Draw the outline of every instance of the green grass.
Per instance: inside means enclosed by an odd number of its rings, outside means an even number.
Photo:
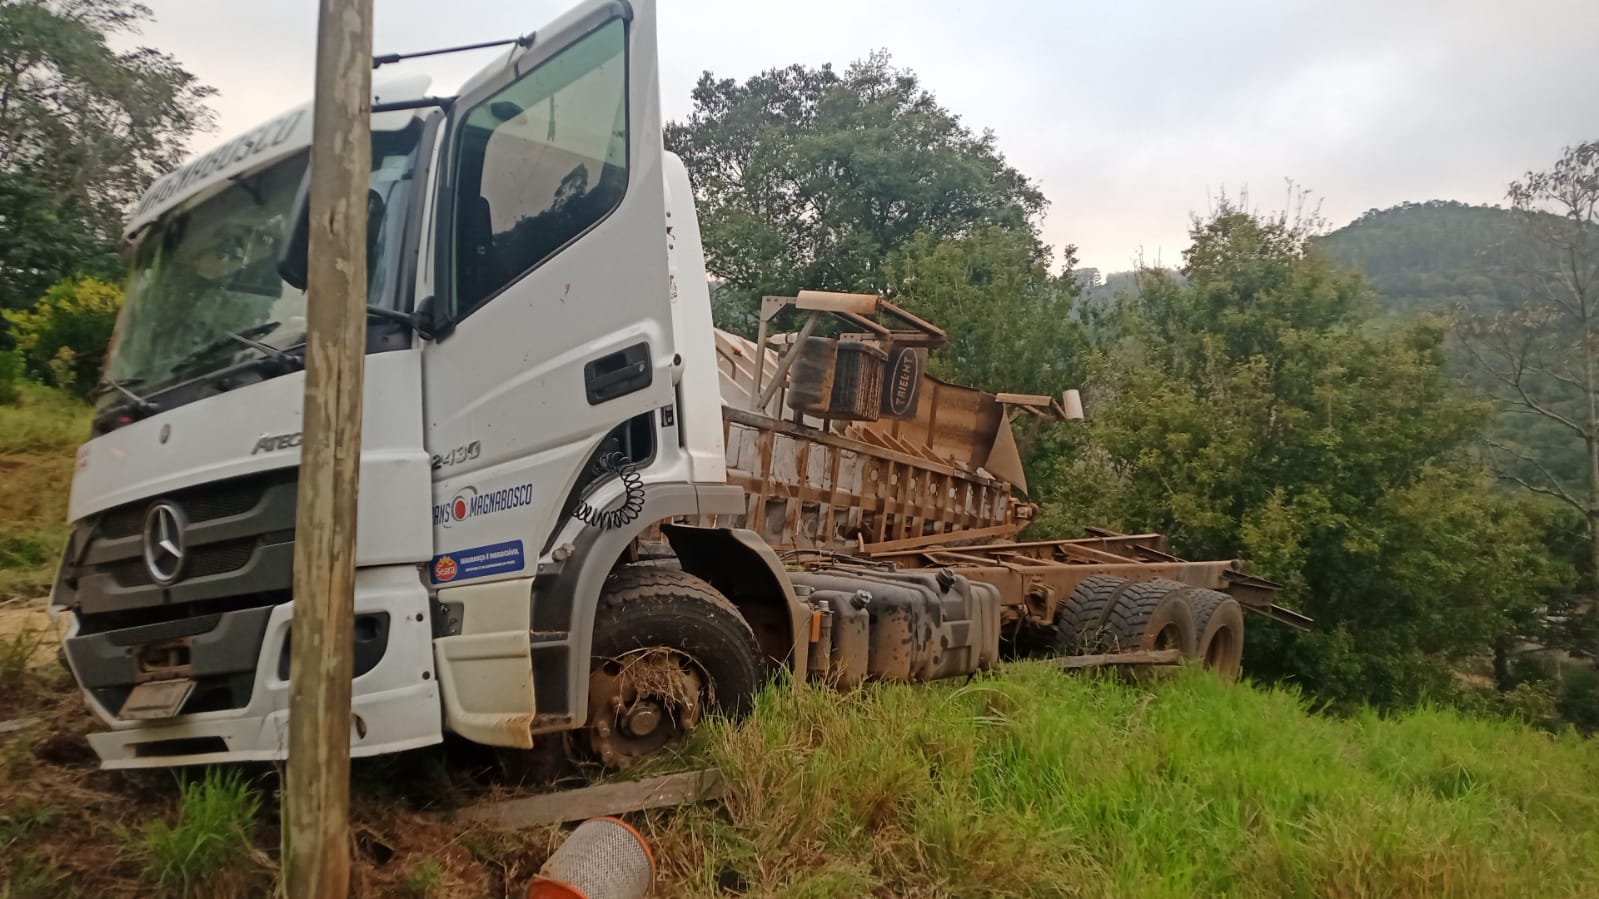
[[[71,395],[34,384],[22,384],[19,403],[13,404],[0,404],[0,455],[27,453],[58,453],[65,449],[68,457],[72,458],[75,447],[88,438],[92,411],[89,406]]]
[[[58,813],[54,807],[33,807],[24,805],[7,809],[0,817],[0,899],[40,899],[70,895],[69,874],[41,859],[34,852],[17,849],[35,830],[48,826]]]
[[[0,872],[0,899],[63,899],[77,895],[70,882],[70,874],[30,853],[25,853],[18,856],[6,858],[0,865],[4,870]]]
[[[19,404],[0,404],[0,600],[12,595],[30,598],[48,592],[55,564],[69,534],[65,518],[76,447],[89,437],[90,407],[68,395],[31,384],[23,384]]]
[[[708,745],[732,785],[724,814],[707,807],[653,816],[648,829],[676,896],[721,896],[719,883],[742,882],[751,895],[805,897],[848,895],[941,896],[1594,896],[1599,886],[1599,745],[1573,736],[1551,737],[1513,724],[1428,709],[1388,720],[1373,715],[1336,719],[1311,715],[1293,693],[1227,686],[1194,671],[1151,689],[1025,666],[962,686],[882,686],[844,696],[813,689],[769,692],[743,729],[723,729]]]
[[[411,869],[399,885],[400,892],[411,899],[432,899],[438,895],[446,882],[446,875],[441,865],[434,858],[424,858]]]
[[[35,630],[24,629],[10,634],[0,634],[0,688],[14,690],[22,684],[33,665],[34,658],[51,638],[48,634]]]
[[[261,797],[238,769],[209,769],[202,778],[191,780],[182,786],[177,821],[172,826],[158,819],[130,837],[131,848],[143,862],[142,876],[166,894],[177,896],[250,894],[240,886],[267,873],[253,842],[256,820],[261,808]]]

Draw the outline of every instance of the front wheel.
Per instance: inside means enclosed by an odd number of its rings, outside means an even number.
[[[763,677],[761,652],[751,630],[732,604],[709,583],[679,570],[650,566],[624,566],[607,580],[595,618],[586,733],[588,746],[606,768],[623,770],[675,744],[711,709],[736,717],[746,714]]]

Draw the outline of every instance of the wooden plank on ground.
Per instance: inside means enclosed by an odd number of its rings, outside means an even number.
[[[497,829],[511,829],[581,820],[599,816],[613,815],[705,801],[720,798],[726,789],[719,770],[703,769],[695,771],[676,773],[629,782],[606,784],[527,797],[475,804],[459,811],[458,816],[465,821],[484,824]]]
[[[1180,650],[1170,650],[1152,650],[1105,654],[1073,656],[1051,660],[1052,663],[1065,670],[1072,670],[1096,667],[1138,665],[1171,665],[1179,663],[1183,657]]]

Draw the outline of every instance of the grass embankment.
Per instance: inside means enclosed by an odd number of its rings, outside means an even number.
[[[67,535],[66,512],[76,447],[88,437],[90,413],[88,406],[66,395],[31,385],[23,385],[20,404],[0,406],[0,601],[13,598],[33,598],[47,593]]]
[[[726,815],[702,808],[658,818],[651,831],[678,896],[721,896],[719,884],[742,881],[751,895],[822,896],[1599,896],[1599,745],[1573,736],[1554,738],[1508,723],[1425,710],[1394,718],[1331,719],[1310,714],[1292,693],[1226,686],[1195,671],[1150,690],[1028,666],[960,687],[884,688],[844,697],[812,691],[767,695],[749,726],[720,736],[711,752],[734,784]]]

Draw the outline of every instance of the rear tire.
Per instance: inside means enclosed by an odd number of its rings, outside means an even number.
[[[1121,592],[1106,621],[1105,630],[1113,645],[1112,651],[1178,649],[1186,656],[1194,655],[1197,644],[1197,632],[1193,609],[1188,598],[1193,588],[1174,581],[1159,579],[1136,584]]]
[[[1237,601],[1226,594],[1211,590],[1196,590],[1191,597],[1196,629],[1198,636],[1194,655],[1219,677],[1228,682],[1236,680],[1240,672],[1244,637],[1244,621],[1241,607]]]
[[[1105,620],[1121,591],[1130,586],[1130,582],[1123,578],[1107,575],[1094,575],[1079,583],[1065,603],[1058,609],[1055,618],[1054,654],[1059,657],[1096,652],[1097,638]]]
[[[746,714],[763,679],[763,657],[750,627],[723,595],[705,581],[679,570],[652,566],[624,566],[611,576],[603,590],[594,625],[587,734],[589,745],[607,768],[626,768],[678,742],[701,718],[707,707],[736,718]]]

